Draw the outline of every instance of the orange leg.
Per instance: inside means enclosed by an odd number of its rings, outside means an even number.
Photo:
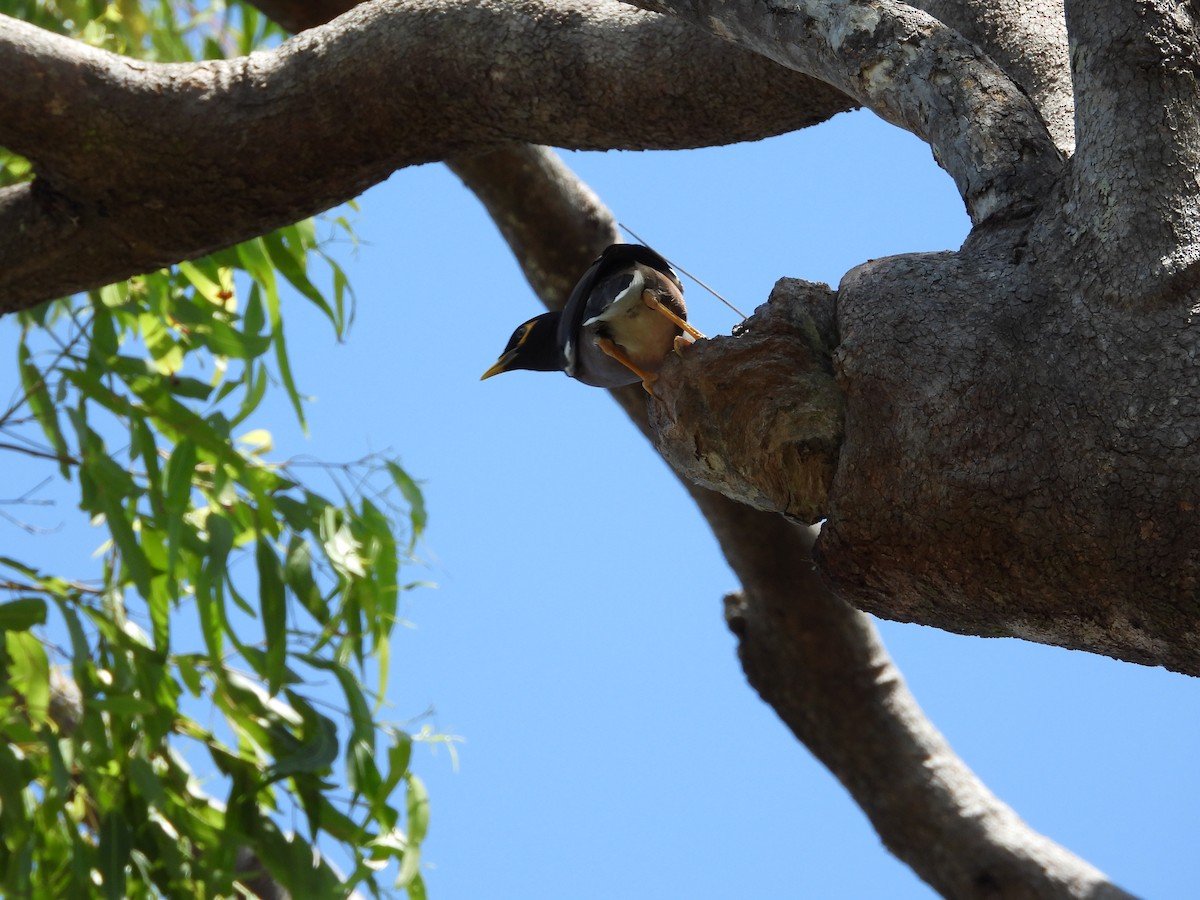
[[[610,338],[601,337],[596,340],[596,346],[603,352],[627,368],[642,379],[642,385],[646,392],[654,396],[651,385],[657,380],[657,374],[645,371],[638,367]]]
[[[644,291],[642,298],[646,306],[658,312],[671,321],[694,339],[705,339],[705,335],[696,329],[663,304],[649,291]]]

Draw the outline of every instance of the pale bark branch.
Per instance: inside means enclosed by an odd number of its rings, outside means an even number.
[[[812,0],[784,4],[766,0],[627,0],[640,7],[670,13],[801,72],[824,80],[890,121],[929,142],[939,162],[953,178],[973,222],[1024,215],[1037,208],[1062,169],[1062,159],[1036,109],[1012,80],[963,36],[926,13],[894,0],[863,2]]]
[[[1096,272],[1106,300],[1128,306],[1192,305],[1187,293],[1200,283],[1200,57],[1200,16],[1194,3],[1177,0],[1067,0],[1067,26],[1071,36],[1078,146],[1071,166],[1071,201],[1066,210],[1073,257]]]
[[[330,25],[304,32],[276,50],[239,59],[188,64],[155,64],[132,61],[10,19],[0,18],[0,144],[33,160],[39,182],[10,189],[0,200],[0,312],[23,308],[39,301],[190,258],[286,224],[351,198],[400,167],[438,160],[507,142],[530,140],[574,148],[682,148],[754,139],[813,124],[852,104],[833,89],[676,22],[610,2],[382,0],[356,8]]]
[[[980,47],[1029,95],[1060,151],[1069,155],[1074,149],[1074,114],[1067,37],[1062,0],[989,0],[985,2],[965,2],[961,0],[911,0],[911,5],[932,15]]]

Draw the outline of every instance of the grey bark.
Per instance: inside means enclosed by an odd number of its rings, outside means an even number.
[[[1061,156],[1032,102],[1009,76],[954,29],[916,8],[894,0],[849,3],[836,0],[812,0],[783,4],[762,0],[630,0],[640,7],[671,13],[801,73],[809,74],[835,86],[884,118],[928,141],[939,163],[955,181],[974,223],[1023,215],[1033,208],[1061,166]]]
[[[828,517],[817,550],[822,570],[855,606],[885,616],[977,635],[1011,635],[1200,675],[1200,453],[1200,387],[1196,241],[1196,27],[1192,8],[1178,2],[1126,4],[1106,18],[1093,5],[1066,20],[1072,39],[1079,150],[1074,158],[1058,162],[1035,205],[1011,221],[980,221],[960,252],[874,260],[847,273],[836,295],[836,339],[827,344],[844,407],[844,441],[825,461],[837,468],[827,494],[809,474],[820,459],[801,459],[781,483],[775,441],[737,448],[737,466],[706,484],[807,522],[818,508]],[[819,394],[793,390],[801,376],[787,360],[764,354],[752,392],[759,423],[782,419]],[[707,353],[703,378],[687,360],[664,368],[660,392],[712,390],[738,376],[733,341],[729,353]],[[674,411],[658,435],[668,460],[696,456],[714,444],[710,418]],[[746,4],[728,4],[704,21],[743,37],[728,23]],[[1013,133],[988,121],[963,126],[984,145],[997,127],[1009,141]],[[775,316],[757,326],[788,344],[786,316]],[[820,353],[808,374],[824,391]],[[716,395],[690,404],[697,412],[721,401]],[[809,453],[801,439],[814,433],[796,431],[795,453]],[[669,3],[702,20],[695,3]],[[787,43],[788,54],[804,56],[806,44]],[[1104,127],[1123,114],[1128,125]]]
[[[992,0],[982,3],[965,0],[916,0],[912,5],[928,13],[983,49],[1029,97],[1039,112],[1057,147],[1068,155],[1074,148],[1074,110],[1068,56],[1068,45],[1062,0]]]
[[[1071,0],[1066,7],[1074,73],[1077,143],[1063,205],[1065,230],[1053,236],[1069,243],[1076,264],[1081,262],[1098,277],[1092,289],[1110,303],[1180,308],[1180,299],[1196,286],[1200,247],[1200,54],[1195,3],[1116,0],[1085,4]]]
[[[129,60],[0,16],[0,144],[34,161],[37,181],[0,191],[0,313],[157,268],[257,235],[343,202],[402,167],[434,161],[508,141],[534,140],[574,148],[668,149],[750,140],[812,124],[853,105],[837,91],[674,22],[614,3],[384,0],[354,9],[330,25],[303,32],[278,49],[239,59],[188,64],[152,64]]]
[[[787,281],[742,334],[703,346],[664,367],[652,416],[656,442],[685,475],[767,512],[752,512],[715,493],[693,488],[744,586],[728,608],[750,681],[861,802],[889,846],[939,889],[952,896],[1121,896],[1098,872],[1028,830],[958,764],[907,695],[856,607],[971,634],[1019,636],[1200,674],[1200,562],[1197,333],[1197,23],[1192,5],[1164,0],[1068,5],[1064,21],[1053,3],[879,2],[656,2],[700,28],[592,2],[446,3],[379,2],[251,60],[169,68],[132,64],[0,19],[0,142],[35,161],[38,181],[0,193],[0,309],[9,310],[224,245],[338,202],[400,166],[449,157],[491,210],[539,292],[556,298],[614,231],[599,202],[524,140],[572,146],[677,147],[752,138],[814,123],[858,101],[927,139],[957,184],[976,226],[961,250],[872,261],[850,271],[835,292]],[[712,427],[723,391],[747,406],[740,435]],[[806,522],[824,513],[815,571],[807,563],[809,532],[775,513]],[[148,148],[119,127],[132,118],[159,130]],[[296,0],[269,0],[306,25]],[[646,404],[637,387],[618,397],[628,407]]]

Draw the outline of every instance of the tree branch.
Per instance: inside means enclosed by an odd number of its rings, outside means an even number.
[[[964,2],[960,0],[911,0],[911,5],[930,14],[980,47],[1029,95],[1060,151],[1069,156],[1074,147],[1074,114],[1067,37],[1062,0],[989,0],[985,2]]]
[[[1190,306],[1196,299],[1186,295],[1200,283],[1200,136],[1200,26],[1195,5],[1181,0],[1113,0],[1083,3],[1067,0],[1067,26],[1072,40],[1078,145],[1071,169],[1071,197],[1067,226],[1075,259],[1096,273],[1098,293],[1112,303],[1137,306]]]
[[[793,69],[820,78],[892,122],[929,142],[937,159],[955,181],[973,222],[1023,215],[1037,208],[1062,169],[1062,159],[1032,103],[1001,69],[963,37],[929,15],[896,0],[865,2],[810,0],[784,4],[769,0],[626,0],[640,7],[675,15]]]
[[[383,0],[354,9],[334,23],[302,33],[276,50],[234,60],[172,65],[134,62],[10,19],[0,18],[0,144],[33,160],[39,180],[0,194],[0,312],[200,255],[349,200],[396,169],[512,141],[528,140],[575,148],[680,148],[755,139],[818,122],[851,103],[832,89],[672,21],[609,2],[464,0]]]
[[[758,509],[777,512],[806,525],[825,517],[842,446],[844,405],[843,392],[834,380],[832,356],[838,343],[835,295],[826,285],[781,278],[764,306],[730,336],[717,336],[665,361],[654,389],[658,402],[649,405],[649,421],[656,447],[682,478]]]
[[[740,640],[739,655],[751,683],[803,743],[833,772],[864,810],[887,847],[943,896],[959,898],[1130,898],[1095,868],[1029,827],[976,777],[922,712],[884,648],[870,619],[831,595],[809,560],[815,532],[766,513],[755,512],[716,494],[696,496],[745,592],[726,598],[728,624]]]
[[[744,587],[745,594],[728,603],[730,627],[741,640],[739,653],[750,681],[796,735],[847,787],[891,850],[941,893],[959,898],[1063,897],[1111,900],[1129,897],[1090,865],[1028,827],[976,778],[922,713],[884,649],[869,618],[830,594],[811,563],[813,533],[772,514],[756,511],[685,481]],[[485,158],[455,169],[473,189],[479,175],[499,164],[515,175],[510,193],[485,179],[480,193],[547,307],[557,307],[582,269],[617,232],[613,217],[556,156],[541,148],[525,148],[523,161]],[[646,395],[638,384],[611,392],[641,431],[649,436]],[[561,259],[572,267],[555,269]],[[522,220],[522,209],[536,214]],[[588,239],[596,243],[579,253]]]

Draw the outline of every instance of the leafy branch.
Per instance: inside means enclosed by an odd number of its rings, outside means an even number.
[[[395,460],[376,456],[321,470],[333,483],[337,499],[329,499],[301,477],[306,461],[272,462],[273,438],[252,422],[273,385],[281,387],[302,426],[305,405],[287,350],[283,311],[285,288],[317,307],[341,340],[353,318],[353,296],[341,267],[323,252],[314,222],[308,220],[208,257],[47,304],[21,315],[17,355],[22,388],[0,418],[0,450],[58,463],[58,475],[76,490],[78,507],[105,536],[97,572],[68,576],[9,557],[0,558],[0,663],[6,675],[0,689],[0,890],[10,896],[209,896],[244,891],[263,871],[298,896],[343,896],[357,886],[378,893],[385,872],[412,897],[424,897],[419,848],[428,826],[428,797],[410,766],[413,736],[379,718],[400,594],[409,587],[399,577],[426,525],[421,488]],[[83,2],[31,3],[7,2],[3,11],[145,59],[185,59],[251,50],[279,35],[257,11],[237,4],[197,8]],[[0,152],[0,179],[10,182],[30,176],[22,159]],[[334,849],[351,864],[339,873],[323,855]],[[314,263],[329,273],[328,289],[313,284]],[[350,223],[339,217],[332,227],[353,239]]]

